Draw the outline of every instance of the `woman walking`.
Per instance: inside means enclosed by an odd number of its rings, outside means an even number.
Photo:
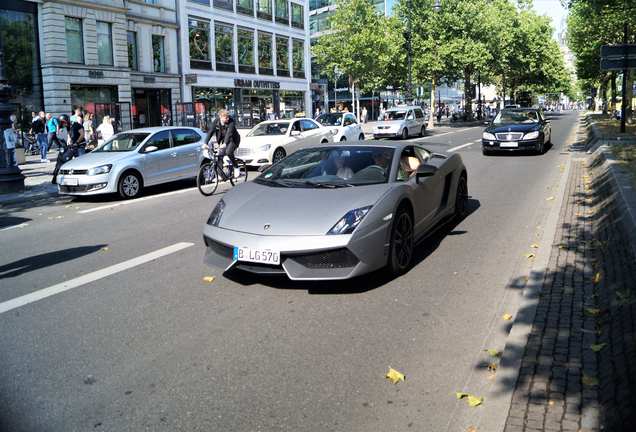
[[[98,141],[98,145],[100,145],[104,142],[110,139],[114,134],[114,129],[112,125],[110,116],[106,115],[103,119],[101,124],[97,127],[97,132],[101,138]]]

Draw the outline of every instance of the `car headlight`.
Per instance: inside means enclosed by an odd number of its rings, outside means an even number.
[[[221,199],[217,204],[213,210],[207,222],[208,225],[214,226],[218,227],[225,208],[226,207],[225,203],[223,199]]]
[[[112,165],[108,164],[109,165],[105,165],[91,168],[87,171],[87,175],[92,176],[92,175],[96,175],[108,173],[111,171]]]
[[[524,139],[528,140],[531,139],[537,139],[539,136],[539,131],[533,131],[535,132],[530,132],[524,135]]]
[[[328,235],[333,235],[348,234],[352,233],[355,229],[361,222],[368,213],[372,206],[368,206],[349,211],[329,230]]]
[[[258,149],[258,151],[267,151],[271,148],[271,144],[265,144],[267,145],[260,146]]]
[[[496,137],[491,133],[485,132],[482,134],[482,138],[485,140],[496,140]]]

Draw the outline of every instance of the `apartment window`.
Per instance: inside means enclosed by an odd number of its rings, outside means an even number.
[[[70,17],[65,17],[65,27],[67,51],[67,59],[69,63],[84,63],[84,62],[82,19]]]
[[[215,40],[216,62],[216,70],[234,72],[235,70],[233,56],[233,26],[228,24],[219,23],[215,23]]]
[[[214,0],[214,7],[228,10],[233,11],[233,0]]]
[[[257,10],[257,14],[258,18],[266,19],[267,20],[271,20],[272,18],[272,0],[257,0],[258,9]]]
[[[335,4],[335,0],[310,0],[309,3],[309,10],[311,11],[334,4]]]
[[[277,36],[276,40],[277,76],[289,76],[289,37]]]
[[[319,14],[313,15],[309,17],[310,33],[313,34],[319,32],[325,31],[330,29],[330,19],[334,12],[324,12]]]
[[[255,73],[254,54],[254,30],[242,28],[238,28],[238,54],[239,72],[246,73]]]
[[[304,63],[304,42],[301,40],[293,39],[292,62],[293,72],[293,76],[297,78],[305,78]]]
[[[193,18],[189,18],[188,22],[189,40],[190,68],[211,69],[210,42],[210,26],[209,22]]]
[[[96,22],[97,42],[98,64],[103,65],[113,65],[112,35],[112,28],[110,23],[98,21]]]
[[[138,70],[138,63],[137,40],[137,36],[136,32],[132,31],[128,31],[127,34],[128,61],[128,65],[131,70]]]
[[[289,9],[288,0],[275,0],[275,20],[280,23],[287,25],[289,25]]]
[[[164,36],[158,35],[152,35],[152,43],[154,72],[158,72],[161,73],[166,72],[165,57]]]
[[[292,26],[297,28],[304,29],[304,11],[303,13],[304,8],[302,5],[291,2],[292,18]]]
[[[236,11],[239,13],[246,14],[252,16],[254,15],[254,7],[253,0],[237,0],[236,7]]]
[[[259,63],[259,73],[267,75],[273,75],[272,54],[272,34],[262,32],[258,32],[258,41]]]

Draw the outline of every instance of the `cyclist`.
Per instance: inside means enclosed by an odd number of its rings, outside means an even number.
[[[219,146],[223,145],[224,143],[225,147],[220,147],[219,154],[218,152],[219,163],[222,163],[224,156],[228,156],[234,168],[234,177],[238,177],[240,173],[234,154],[240,143],[240,135],[237,130],[235,121],[230,116],[228,110],[220,110],[217,117],[212,123],[205,142],[209,145],[211,139],[214,135]]]

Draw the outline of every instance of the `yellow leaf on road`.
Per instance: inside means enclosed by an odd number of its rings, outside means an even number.
[[[469,396],[469,393],[463,392],[456,392],[456,397],[458,400],[463,398]]]
[[[204,278],[203,276],[203,281],[207,283],[212,283],[215,279],[215,277],[213,276],[205,276]]]
[[[526,253],[524,256],[529,259],[531,259],[535,257],[535,254],[533,253]]]
[[[546,201],[551,201],[555,199],[555,197],[553,196],[549,196],[551,197],[546,198]]]
[[[593,279],[593,283],[595,284],[598,284],[601,280],[601,274],[602,273],[598,272],[594,275]]]
[[[490,349],[485,349],[484,351],[488,353],[491,357],[499,357],[501,354],[501,352],[496,349],[492,348]]]
[[[601,351],[607,344],[606,343],[602,343],[600,344],[593,344],[589,347],[593,350],[591,351],[597,352]]]
[[[530,247],[534,249],[538,249],[539,247],[539,245],[535,243],[533,243]]]
[[[109,251],[109,247],[104,247],[103,246],[102,251],[106,252]]]
[[[483,397],[478,397],[473,395],[469,395],[468,398],[468,403],[470,407],[475,407],[482,404],[484,399]]]
[[[510,321],[512,319],[512,315],[507,313],[502,316],[503,320]]]
[[[585,386],[594,386],[598,385],[599,382],[597,378],[592,376],[589,376],[583,373],[582,382]]]
[[[393,384],[396,384],[401,381],[405,381],[405,375],[398,371],[390,367],[389,366],[389,370],[387,374],[386,373],[386,378],[390,380]]]

